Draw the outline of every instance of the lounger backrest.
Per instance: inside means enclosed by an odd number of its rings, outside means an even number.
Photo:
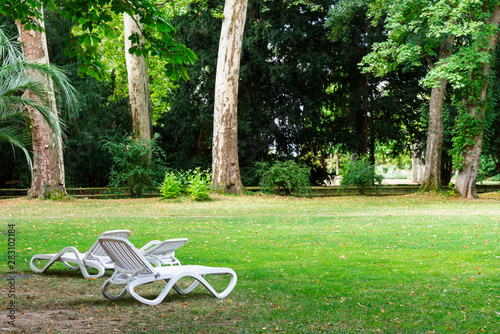
[[[154,274],[156,271],[140,252],[126,239],[114,237],[100,237],[98,240],[100,244],[115,264],[115,269],[128,271],[132,272],[140,270],[144,268],[144,273],[149,274]]]
[[[89,259],[97,257],[107,256],[106,252],[105,251],[97,240],[96,240],[94,244],[93,244],[86,254],[85,258]],[[107,231],[102,233],[99,237],[117,237],[125,239],[129,239],[131,232],[128,230],[110,230],[112,231]]]
[[[187,238],[180,238],[178,239],[171,239],[165,240],[162,242],[150,248],[142,253],[145,256],[159,256],[168,254],[173,252],[184,245],[188,240]]]

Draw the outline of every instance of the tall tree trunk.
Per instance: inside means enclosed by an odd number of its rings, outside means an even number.
[[[340,167],[339,154],[338,152],[335,153],[336,161],[336,176],[339,176]]]
[[[458,170],[457,179],[455,185],[455,189],[462,197],[471,198],[477,198],[476,184],[476,180],[478,173],[484,133],[484,126],[481,124],[481,128],[476,135],[472,138],[474,144],[466,147],[463,153],[464,163],[463,167]],[[475,103],[468,106],[469,114],[480,121],[482,123],[484,121],[485,111],[486,108]],[[484,95],[486,95],[487,88],[485,84]]]
[[[67,195],[65,184],[65,175],[61,132],[56,129],[51,129],[39,112],[31,108],[27,108],[31,119],[31,130],[34,156],[33,161],[33,176],[31,188],[28,193],[28,197],[35,198],[48,198],[51,194],[60,195]],[[20,39],[23,45],[23,52],[27,61],[49,64],[46,34],[37,31],[25,30],[19,21],[15,21],[19,32]],[[57,109],[52,82],[49,79],[49,94],[53,112],[57,115]],[[27,95],[34,100],[38,98],[28,92]],[[43,28],[44,22],[38,22]]]
[[[130,54],[128,50],[132,46],[132,42],[128,39],[131,35],[136,34],[142,36],[141,30],[135,21],[139,22],[140,17],[136,14],[133,19],[128,13],[124,13],[124,23],[125,45],[126,63],[128,76],[129,96],[129,101],[131,109],[132,117],[133,134],[135,139],[144,139],[148,140],[152,138],[152,107],[149,90],[146,62],[144,56],[139,57],[134,54]]]
[[[447,81],[444,79],[440,79],[440,86],[431,90],[431,93],[429,107],[429,121],[427,139],[427,144],[425,158],[425,173],[420,190],[425,191],[438,191],[441,187],[441,160],[444,137],[443,114],[443,110]],[[451,45],[450,40],[443,40],[440,47],[438,56],[440,60],[447,58],[451,55]]]
[[[412,154],[412,183],[421,183],[423,178],[425,167],[422,161],[417,155],[417,144],[415,144],[414,147]]]
[[[223,193],[241,194],[244,189],[241,180],[238,157],[237,118],[238,86],[239,77],[240,59],[247,6],[247,0],[226,0],[218,53],[214,108],[214,124],[212,158],[212,186],[213,190]]]
[[[487,105],[487,93],[489,85],[489,78],[491,66],[491,62],[486,61],[482,63],[480,73],[474,81],[484,84],[478,96],[471,95],[466,103],[466,107],[468,111],[469,116],[476,119],[479,128],[476,134],[471,138],[474,144],[465,147],[463,154],[464,162],[463,166],[459,169],[455,186],[455,190],[463,197],[470,198],[477,198],[476,181],[478,173],[484,133],[484,122]],[[480,51],[493,57],[499,37],[498,32],[497,35],[490,35],[488,46]],[[500,6],[497,6],[487,23],[498,26],[500,25]]]

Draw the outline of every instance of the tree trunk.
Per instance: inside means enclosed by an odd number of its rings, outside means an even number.
[[[336,176],[339,176],[340,165],[339,158],[339,154],[338,152],[335,154],[336,158]]]
[[[442,120],[444,102],[447,82],[445,79],[440,79],[440,86],[431,90],[431,94],[429,106],[429,121],[427,139],[427,144],[425,158],[425,173],[420,190],[425,191],[438,191],[441,187],[441,159],[444,136],[443,118]],[[447,58],[451,55],[450,40],[444,40],[441,44],[438,55],[440,60]]]
[[[57,196],[66,196],[64,163],[61,132],[56,129],[51,129],[39,112],[31,108],[27,108],[31,119],[31,130],[33,146],[33,176],[31,188],[28,192],[28,197],[35,198],[45,198],[49,197],[53,194]],[[23,45],[23,52],[27,61],[49,64],[46,34],[37,31],[25,30],[18,20],[16,21],[21,41]],[[57,109],[52,82],[49,79],[49,85],[48,89],[53,112],[57,115]],[[27,92],[28,98],[37,99],[37,97]],[[44,22],[38,22],[43,28]]]
[[[464,163],[463,167],[459,169],[455,186],[455,190],[463,197],[472,199],[477,197],[476,184],[476,180],[478,172],[483,140],[484,128],[482,125],[480,131],[472,139],[474,144],[466,147],[463,153]],[[482,122],[484,119],[485,108],[477,106],[477,104],[468,105],[469,113]],[[483,92],[486,93],[486,87]]]
[[[129,101],[131,109],[132,117],[133,134],[135,139],[143,139],[150,140],[152,137],[152,107],[149,90],[146,62],[144,56],[139,57],[134,54],[130,54],[128,50],[133,45],[129,38],[132,34],[137,34],[142,37],[141,30],[135,21],[139,22],[139,15],[134,15],[135,20],[125,12],[124,15],[125,52],[125,53],[128,77],[129,95]]]
[[[423,179],[423,175],[425,170],[425,166],[422,161],[417,155],[417,153],[416,149],[417,145],[415,145],[414,148],[412,156],[412,183],[421,183]]]
[[[484,84],[478,96],[471,95],[466,103],[466,107],[469,115],[477,120],[479,129],[475,135],[471,138],[474,144],[465,147],[463,154],[464,162],[463,166],[459,169],[455,186],[455,190],[463,197],[470,198],[477,198],[476,184],[476,180],[478,173],[483,140],[484,128],[484,121],[487,105],[487,92],[489,85],[489,78],[491,66],[491,62],[485,61],[481,66],[480,74],[474,81]],[[490,36],[488,46],[480,51],[494,57],[495,49],[499,38],[498,34]],[[497,6],[487,23],[498,26],[500,23],[500,6]]]
[[[241,181],[238,156],[237,119],[238,86],[239,76],[240,58],[247,6],[247,0],[226,0],[225,5],[218,55],[216,78],[214,110],[214,124],[212,158],[212,186],[213,190],[223,193],[241,194],[244,189]]]

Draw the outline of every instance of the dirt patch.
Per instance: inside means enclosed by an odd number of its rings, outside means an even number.
[[[29,333],[49,333],[53,332],[66,333],[95,333],[100,331],[92,317],[83,317],[79,312],[68,310],[48,310],[44,311],[25,311],[18,314],[14,328],[6,329],[1,330],[10,330],[10,332]]]

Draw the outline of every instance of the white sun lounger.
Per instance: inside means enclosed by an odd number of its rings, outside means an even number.
[[[189,240],[186,238],[180,238],[178,239],[168,239],[163,241],[155,240],[148,243],[139,249],[143,256],[152,264],[158,267],[164,265],[181,265],[180,261],[175,257],[175,250],[183,246]]]
[[[115,263],[115,273],[103,285],[101,290],[105,297],[111,300],[116,300],[124,297],[128,292],[136,299],[141,302],[148,305],[157,305],[163,300],[172,288],[177,292],[181,294],[185,294],[190,292],[200,283],[204,286],[217,298],[224,298],[232,291],[236,284],[237,278],[236,274],[231,268],[225,268],[209,267],[198,265],[189,265],[158,267],[153,267],[147,259],[126,239],[113,237],[102,237],[98,239],[103,248]],[[164,280],[168,282],[160,294],[153,300],[145,298],[139,295],[134,289],[140,285],[154,282],[159,280]],[[206,281],[205,275],[230,275],[230,281],[225,290],[219,293]],[[180,288],[176,283],[183,277],[191,277],[195,279],[194,283],[185,289]],[[108,287],[112,284],[121,285],[126,285],[118,295],[113,295],[108,291]]]
[[[81,253],[74,247],[70,246],[63,249],[60,252],[52,254],[38,254],[33,256],[30,261],[30,266],[33,271],[37,273],[43,273],[56,262],[60,262],[69,269],[74,270],[80,269],[85,278],[97,278],[102,276],[106,269],[113,269],[114,263],[106,253],[97,240],[96,240],[87,252]],[[107,236],[118,237],[128,239],[131,233],[129,230],[113,230],[102,233],[101,237]],[[48,261],[43,268],[38,268],[35,263],[36,260]],[[98,273],[94,275],[88,274],[87,267],[98,269]]]

